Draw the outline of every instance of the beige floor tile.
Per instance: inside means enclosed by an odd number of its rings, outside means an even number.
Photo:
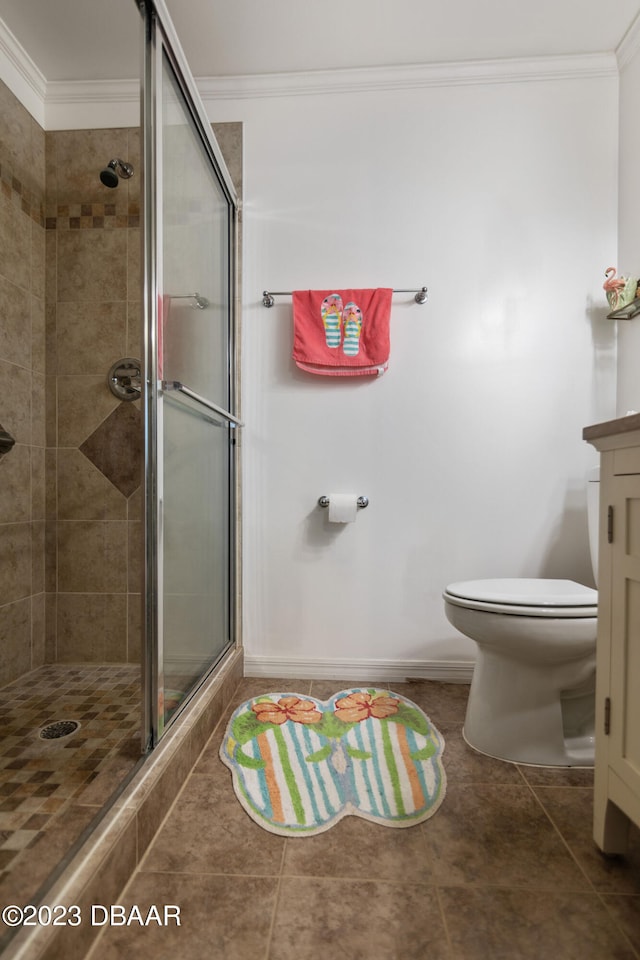
[[[163,907],[167,904],[180,907],[180,927],[173,923],[160,927],[155,924],[145,927],[135,924],[106,929],[89,954],[90,960],[119,960],[136,957],[158,960],[255,960],[265,957],[277,885],[254,877],[223,877],[167,873],[137,875],[119,902],[127,908],[135,904],[145,913],[152,904]]]
[[[263,829],[252,821],[235,798],[229,773],[223,767],[218,777],[204,775],[190,777],[178,801],[157,835],[142,866],[144,872],[167,871],[212,874],[240,874],[277,877],[280,872],[285,839]]]
[[[374,879],[355,881],[333,877],[324,879],[312,878],[282,878],[269,954],[269,960],[325,960],[329,957],[341,957],[358,960],[454,960],[447,943],[435,889],[427,885],[387,883]]]
[[[618,926],[628,938],[636,952],[640,955],[640,896],[604,895],[602,899],[610,914]]]
[[[89,960],[116,960],[132,956],[194,960],[324,960],[333,955],[355,960],[636,960],[640,955],[640,830],[632,828],[629,858],[603,858],[592,842],[592,772],[530,768],[485,758],[465,744],[461,732],[468,687],[430,682],[391,686],[423,709],[444,736],[448,783],[446,800],[432,818],[413,828],[391,829],[351,816],[315,837],[284,839],[261,828],[247,815],[234,794],[230,772],[217,756],[230,714],[240,703],[266,693],[289,692],[325,699],[358,683],[253,678],[242,681],[136,874],[118,901],[126,905],[175,904],[181,908],[182,927],[113,927],[104,930]]]
[[[561,890],[532,892],[524,889],[450,887],[439,890],[455,960],[568,960],[635,960],[635,956],[625,937],[617,927],[596,894],[568,893]]]
[[[584,876],[568,852],[562,840],[527,786],[453,783],[448,785],[445,802],[429,824],[426,838],[433,855],[436,881],[443,884],[507,884],[543,889],[583,890],[588,887]]]
[[[228,721],[233,711],[229,709],[225,711],[222,718],[209,738],[198,759],[193,769],[192,773],[206,775],[224,779],[227,778],[230,786],[231,782],[231,771],[222,764],[219,755],[219,750],[226,731]]]
[[[640,894],[640,830],[636,827],[631,827],[629,850],[627,857],[606,856],[601,853],[594,842],[592,834],[593,810],[593,791],[588,788],[539,787],[535,792],[553,822],[557,827],[592,884],[600,892]]]
[[[464,741],[461,723],[444,720],[435,725],[445,740],[445,750],[443,754],[443,761],[448,782],[481,783],[510,783],[523,786],[523,779],[519,769],[516,765],[488,757],[474,750]]]
[[[408,828],[389,828],[350,815],[328,830],[313,837],[286,839],[283,875],[351,878],[355,880],[367,877],[390,881],[424,883],[433,882],[433,870],[420,825]]]

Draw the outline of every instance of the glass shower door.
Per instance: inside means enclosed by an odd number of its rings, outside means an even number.
[[[163,28],[152,15],[150,27],[152,44],[150,64],[155,94],[147,106],[155,115],[154,132],[144,130],[149,139],[145,168],[154,222],[150,223],[145,265],[155,298],[147,305],[152,317],[147,344],[147,419],[148,445],[147,480],[146,613],[151,695],[150,710],[151,741],[155,742],[183,704],[234,641],[233,595],[235,504],[235,430],[239,422],[234,414],[234,302],[235,198],[206,127]]]

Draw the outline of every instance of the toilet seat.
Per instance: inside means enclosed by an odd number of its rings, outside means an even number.
[[[580,618],[597,616],[597,591],[581,584],[568,580],[513,578],[465,581],[453,583],[445,588],[444,599],[448,602],[461,607],[515,616],[558,618]]]

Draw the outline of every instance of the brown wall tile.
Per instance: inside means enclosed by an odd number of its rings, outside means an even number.
[[[58,470],[58,498],[57,515],[60,520],[126,520],[127,502],[123,494],[78,450],[73,447],[60,451]]]
[[[40,447],[31,447],[31,519],[34,521],[44,521],[46,516],[46,484],[45,461],[45,449]]]
[[[101,183],[99,175],[111,160],[116,157],[128,162],[128,128],[105,128],[93,130],[54,131],[48,139],[47,149],[52,161],[48,168],[47,197],[48,203],[67,204],[102,202],[113,202],[117,199],[128,199],[128,181],[121,180],[117,189],[110,189]]]
[[[224,157],[225,162],[237,193],[241,198],[243,185],[243,124],[239,122],[212,123],[213,131]]]
[[[46,390],[45,378],[43,374],[32,373],[32,394],[31,398],[32,434],[32,445],[43,448],[46,444],[45,390]]]
[[[56,659],[60,662],[98,662],[110,659],[117,662],[126,662],[126,595],[114,595],[85,593],[67,594],[60,592],[57,596],[56,643]]]
[[[32,559],[31,582],[31,593],[35,594],[39,594],[43,592],[45,588],[45,521],[41,520],[30,524],[31,533],[31,555]]]
[[[32,296],[30,300],[31,314],[31,364],[33,371],[39,374],[44,375],[46,371],[46,332],[45,303],[44,298],[40,298]]]
[[[114,362],[126,355],[126,302],[71,301],[58,303],[57,310],[56,345],[57,363],[57,374],[62,375],[98,375],[106,380],[108,372]]]
[[[58,590],[63,592],[100,593],[126,592],[127,558],[127,522],[71,521],[58,521],[57,559],[58,569]]]
[[[126,355],[138,359],[144,363],[143,329],[142,328],[142,303],[139,301],[130,301],[127,305],[127,324]]]
[[[31,599],[27,598],[16,602],[0,606],[0,649],[2,653],[0,660],[0,687],[5,685],[31,669]]]
[[[58,231],[58,263],[57,294],[58,300],[90,300],[94,301],[127,300],[127,252],[126,239],[121,230],[74,229]]]
[[[127,662],[132,663],[140,663],[142,656],[142,599],[141,594],[128,593],[127,598]]]
[[[0,359],[0,409],[2,413],[2,425],[14,438],[17,443],[30,444],[32,436],[31,421],[31,374],[29,370],[12,363],[7,363]]]
[[[0,595],[5,603],[9,603],[30,596],[31,592],[32,561],[31,552],[31,524],[26,522],[0,525]]]
[[[59,377],[57,382],[58,400],[58,443],[60,447],[78,446],[84,442],[100,424],[117,406],[120,401],[110,392],[106,385],[106,370],[104,376],[72,376]]]
[[[32,218],[31,223],[31,291],[34,296],[42,300],[45,296],[46,274],[45,255],[46,257],[46,232],[43,225],[38,224]]]
[[[0,326],[0,358],[28,368],[31,364],[31,337],[25,335],[25,331],[30,330],[31,325],[30,314],[30,298],[27,291],[13,283],[10,278],[0,276],[0,315],[2,319]]]
[[[11,278],[15,284],[28,291],[31,284],[31,221],[22,211],[14,198],[7,197],[4,192],[0,192],[0,272],[3,276]]]
[[[31,669],[35,669],[45,663],[46,640],[45,619],[45,594],[41,593],[31,596]]]
[[[16,444],[12,450],[0,459],[0,524],[29,521],[31,517],[31,485],[30,474],[31,468],[30,447],[23,444]]]

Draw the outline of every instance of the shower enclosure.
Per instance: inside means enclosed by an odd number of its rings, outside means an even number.
[[[41,897],[112,806],[116,794],[139,769],[154,761],[154,748],[169,728],[179,737],[189,725],[180,723],[189,702],[197,711],[230,665],[239,672],[237,596],[238,532],[237,237],[237,195],[162,0],[116,0],[127,39],[141,27],[145,53],[133,42],[131,75],[143,70],[143,127],[138,126],[137,103],[119,127],[95,122],[45,130],[1,77],[0,88],[0,295],[3,306],[0,336],[0,712],[0,896],[6,904]],[[240,124],[215,125],[234,161],[241,150]],[[77,0],[76,16],[87,16],[85,0]],[[0,953],[12,931],[0,931]]]
[[[144,289],[146,382],[145,401],[145,600],[147,716],[146,733],[150,745],[155,744],[186,698],[234,641],[235,631],[236,432],[241,423],[237,417],[235,314],[237,207],[235,190],[204,113],[161,3],[146,3],[146,23],[143,150],[145,160]]]

